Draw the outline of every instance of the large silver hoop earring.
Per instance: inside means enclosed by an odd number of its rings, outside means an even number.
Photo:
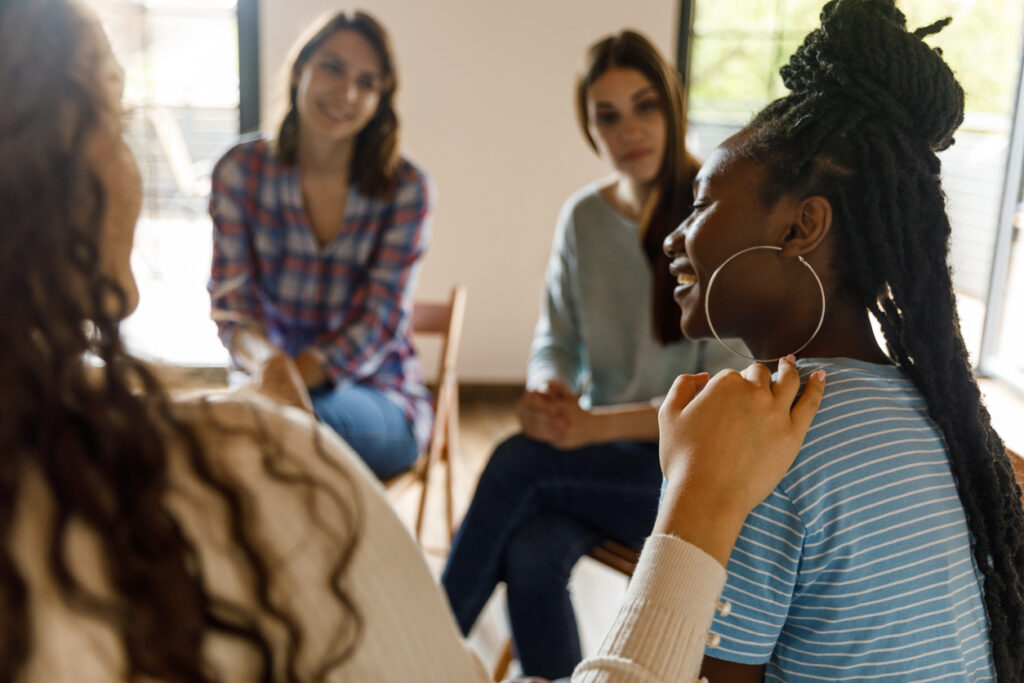
[[[738,352],[726,344],[717,333],[712,321],[710,311],[710,296],[714,282],[725,266],[737,257],[754,250],[767,249],[782,252],[782,247],[768,245],[750,247],[739,251],[732,255],[716,268],[708,282],[704,304],[707,323],[715,339],[732,354],[750,361],[761,363],[770,363],[778,361],[785,356],[769,359],[760,359]],[[826,296],[824,288],[819,276],[813,268],[802,256],[798,256],[798,260],[811,272],[819,288],[821,299],[821,313],[816,326],[813,332],[804,344],[789,355],[795,355],[807,347],[816,336],[822,327],[825,315],[826,305]]]

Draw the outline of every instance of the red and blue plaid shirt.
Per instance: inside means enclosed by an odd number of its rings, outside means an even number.
[[[377,388],[404,410],[421,450],[428,443],[432,419],[431,401],[409,338],[414,285],[421,258],[427,248],[432,191],[426,175],[403,158],[399,165],[397,187],[387,199],[363,195],[354,184],[350,186],[344,223],[339,233],[321,248],[307,219],[297,168],[279,163],[266,140],[259,139],[238,144],[219,161],[213,172],[210,212],[213,219],[213,265],[209,286],[213,315],[222,341],[229,350],[234,332],[241,327],[255,326],[263,330],[271,341],[292,356],[309,349],[317,356],[334,384],[356,383]]]

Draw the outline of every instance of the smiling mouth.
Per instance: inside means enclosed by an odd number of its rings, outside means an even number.
[[[321,105],[320,110],[329,117],[335,120],[342,121],[346,121],[346,122],[352,118],[352,113],[346,110],[330,105]]]
[[[677,283],[680,285],[688,285],[695,284],[698,280],[696,274],[684,273],[679,273],[676,275]]]
[[[626,154],[623,158],[629,162],[637,161],[648,156],[651,150],[638,150]]]

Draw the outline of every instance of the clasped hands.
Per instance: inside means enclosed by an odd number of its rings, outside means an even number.
[[[562,450],[577,448],[598,441],[595,431],[598,427],[598,422],[591,413],[581,407],[577,396],[560,381],[556,379],[550,379],[534,390],[527,391],[517,404],[517,414],[523,433],[530,438],[547,443]]]

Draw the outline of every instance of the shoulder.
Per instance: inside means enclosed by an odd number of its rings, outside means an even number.
[[[172,401],[172,415],[193,431],[199,442],[208,465],[246,478],[263,474],[263,456],[276,454],[283,455],[306,473],[328,481],[342,477],[361,489],[372,486],[373,476],[352,449],[333,432],[317,422],[313,416],[299,409],[284,406],[258,395],[227,392],[195,396]]]
[[[802,378],[820,367],[827,371],[825,394],[795,462],[782,484],[802,511],[815,511],[827,501],[833,502],[860,493],[869,495],[885,482],[913,470],[924,476],[950,483],[949,467],[944,442],[938,428],[929,416],[927,404],[914,383],[898,367],[840,359],[813,359],[799,362]]]
[[[212,175],[215,180],[235,185],[240,183],[241,179],[249,175],[278,165],[272,146],[268,140],[261,135],[247,136],[226,151],[215,164]]]
[[[905,412],[908,419],[926,421],[926,403],[915,384],[902,371],[898,366],[863,362],[842,358],[810,359],[798,362],[801,376],[805,380],[810,373],[820,368],[827,372],[828,379],[820,408],[810,430],[822,436],[846,427],[870,428],[872,419],[889,417],[892,410]]]
[[[605,182],[598,181],[581,188],[568,197],[562,206],[557,219],[555,241],[556,245],[565,246],[569,243],[577,243],[576,234],[584,230],[592,234],[594,230],[600,230],[602,226],[614,225],[615,214],[602,194]]]
[[[395,199],[402,204],[416,203],[426,208],[432,207],[436,201],[436,188],[431,178],[426,171],[412,161],[405,157],[400,157],[396,172]]]
[[[611,209],[602,193],[606,185],[606,181],[598,181],[589,184],[572,193],[563,204],[560,213],[560,220],[565,221],[571,221],[575,223],[584,223],[593,221],[597,217],[605,217],[611,213]]]

